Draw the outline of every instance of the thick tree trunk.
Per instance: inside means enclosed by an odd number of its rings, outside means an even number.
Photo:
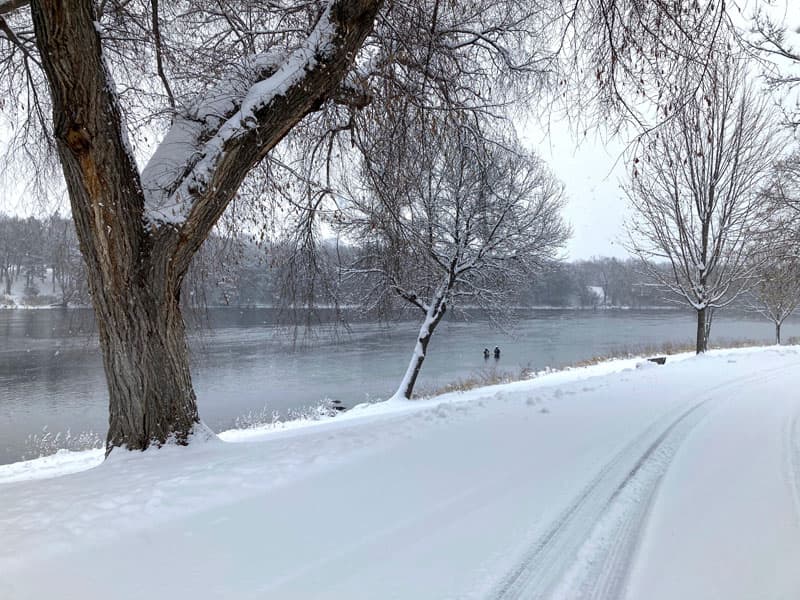
[[[707,349],[707,328],[706,323],[707,313],[707,309],[704,308],[697,311],[697,320],[696,343],[696,353],[699,354],[704,353]]]
[[[97,319],[109,392],[110,424],[107,440],[107,452],[116,447],[143,449],[172,440],[185,444],[199,421],[190,375],[183,323],[178,304],[180,284],[188,264],[174,260],[175,248],[187,245],[175,229],[151,231],[144,228],[144,199],[136,164],[126,144],[124,128],[113,86],[104,62],[92,2],[86,0],[36,1],[31,6],[36,38],[51,91],[54,131]]]
[[[146,286],[140,286],[129,294],[127,300],[113,303],[95,302],[110,400],[109,428],[107,438],[107,449],[124,446],[130,449],[143,449],[154,443],[158,445],[171,441],[185,444],[200,422],[191,380],[183,319],[180,312],[178,294],[171,294],[168,299],[154,293]]]
[[[781,322],[777,321],[779,322],[775,322],[775,333],[776,345],[781,345]]]
[[[397,391],[393,397],[400,398],[411,399],[416,381],[420,372],[427,353],[428,346],[435,329],[442,319],[446,311],[446,304],[442,299],[438,299],[427,311],[426,318],[421,327],[412,357],[406,372]]]

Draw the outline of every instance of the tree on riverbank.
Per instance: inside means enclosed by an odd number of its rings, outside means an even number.
[[[375,148],[363,165],[365,189],[355,190],[339,218],[338,230],[359,247],[355,261],[343,270],[344,278],[361,280],[362,302],[366,307],[384,308],[398,300],[424,316],[408,368],[394,397],[410,399],[436,327],[449,309],[460,304],[477,307],[496,317],[509,311],[509,299],[516,289],[553,261],[570,234],[560,214],[564,204],[562,189],[541,161],[509,141],[490,143],[472,127],[445,119],[427,124],[436,135],[430,135],[427,127],[412,131],[390,121],[384,124],[392,134],[375,138],[382,148]]]
[[[796,154],[777,162],[773,170],[771,180],[762,192],[763,199],[772,209],[766,234],[753,260],[757,267],[755,282],[749,294],[749,307],[774,323],[776,344],[781,344],[781,328],[784,321],[794,313],[800,303],[800,220],[798,210],[798,182],[794,173]]]
[[[796,257],[785,257],[770,261],[766,266],[761,268],[758,281],[755,285],[753,291],[754,300],[751,304],[752,308],[771,321],[775,327],[775,343],[781,345],[781,327],[784,321],[794,313],[800,303],[800,260]]]
[[[635,213],[631,225],[631,248],[645,263],[653,276],[682,302],[689,304],[697,313],[696,353],[706,352],[713,311],[732,302],[753,278],[757,269],[748,253],[769,224],[770,206],[761,193],[773,163],[778,157],[780,139],[766,98],[758,96],[748,84],[745,66],[736,58],[727,58],[709,67],[711,76],[699,81],[697,89],[662,128],[647,136],[643,143],[643,157],[634,159],[633,173],[625,190]],[[653,267],[653,261],[668,261],[671,267],[668,273]]]

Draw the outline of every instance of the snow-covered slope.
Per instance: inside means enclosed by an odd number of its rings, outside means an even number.
[[[62,469],[74,471],[99,461],[99,455],[62,455],[49,461],[0,468],[0,599],[177,597],[206,598],[662,598],[800,598],[800,393],[800,355],[796,349],[764,349],[755,351],[724,351],[659,365],[622,361],[415,403],[397,402],[359,409],[324,423],[280,431],[225,434],[241,443],[212,442],[139,454],[118,454],[95,468],[56,477],[18,481]]]

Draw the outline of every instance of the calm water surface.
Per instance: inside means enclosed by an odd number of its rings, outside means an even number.
[[[348,406],[390,396],[405,371],[419,323],[353,323],[349,332],[320,331],[295,343],[293,330],[276,324],[276,313],[269,309],[210,309],[203,327],[190,335],[194,377],[201,418],[217,432],[250,421],[267,419],[274,411],[283,416],[303,407],[313,406],[325,399],[336,399]],[[79,447],[78,433],[93,432],[83,438],[103,437],[107,423],[107,393],[92,316],[89,310],[0,310],[0,464],[34,457],[62,446]],[[495,360],[483,361],[482,348],[502,347],[498,369],[517,373],[522,368],[560,367],[593,357],[666,342],[691,343],[694,333],[693,314],[676,311],[604,311],[542,310],[530,312],[506,335],[483,321],[444,321],[436,331],[418,385],[419,390],[431,389],[495,367]],[[749,315],[716,315],[712,330],[712,343],[744,339],[769,343],[774,329],[767,321]],[[800,320],[786,322],[783,337],[800,336]],[[69,430],[73,439],[65,443],[63,434]],[[56,443],[52,439],[59,431],[62,435]]]

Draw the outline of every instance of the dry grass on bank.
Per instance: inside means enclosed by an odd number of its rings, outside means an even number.
[[[453,392],[465,392],[476,388],[530,379],[540,374],[565,369],[590,366],[617,359],[642,358],[656,356],[666,356],[695,351],[695,343],[678,343],[668,342],[663,344],[645,344],[635,347],[621,348],[605,354],[595,356],[558,369],[547,369],[537,372],[529,365],[517,371],[500,370],[496,368],[481,369],[466,377],[460,378],[450,383],[440,387],[429,389],[423,389],[415,396],[421,398],[427,398]],[[752,340],[724,340],[709,345],[709,350],[764,346],[763,342]],[[793,345],[800,344],[800,338],[792,337],[785,341],[783,345]]]
[[[430,389],[424,388],[416,396],[422,398],[427,398],[453,392],[463,392],[482,387],[513,382],[531,378],[535,374],[533,370],[528,367],[525,367],[516,372],[491,368],[482,369],[466,377],[460,378],[452,382],[440,387]]]

